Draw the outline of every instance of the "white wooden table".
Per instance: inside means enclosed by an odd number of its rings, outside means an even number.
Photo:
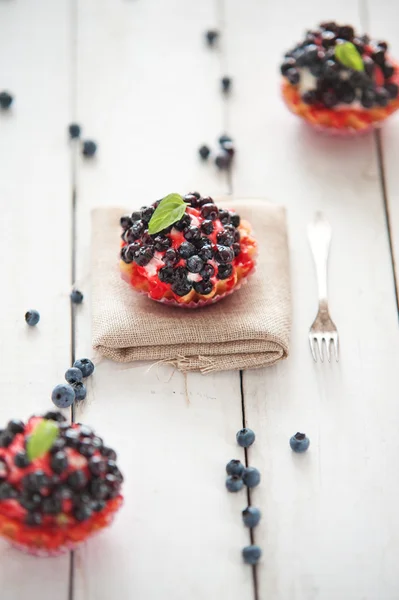
[[[397,600],[399,596],[399,436],[399,341],[395,260],[399,255],[399,118],[394,118],[381,135],[346,141],[317,136],[304,129],[285,109],[278,94],[280,55],[305,29],[328,17],[353,24],[391,43],[394,54],[399,55],[397,0],[338,0],[327,6],[319,1],[200,0],[5,0],[0,2],[0,87],[16,94],[14,110],[0,116],[0,248],[2,280],[1,306],[0,421],[49,409],[52,386],[60,382],[73,357],[91,356],[90,321],[89,218],[92,207],[120,203],[136,208],[170,192],[198,189],[204,194],[230,193],[268,198],[288,206],[294,316],[290,359],[273,368],[243,373],[229,372],[209,375],[171,373],[169,368],[149,369],[150,364],[118,365],[102,360],[89,383],[89,398],[78,418],[96,427],[119,451],[121,466],[126,475],[125,504],[113,527],[71,556],[40,560],[19,554],[0,541],[0,587],[2,600],[218,600]],[[318,208],[327,214],[334,231],[330,268],[331,310],[340,332],[341,358],[340,364],[313,364],[306,335],[316,309],[316,283],[306,239],[306,225]],[[228,494],[224,487],[224,465],[231,457],[244,458],[234,439],[243,421],[257,433],[257,441],[249,451],[249,462],[262,471],[262,484],[251,493],[252,501],[264,514],[254,539],[263,549],[263,559],[254,573],[241,562],[240,549],[250,542],[239,515],[246,502],[245,494]],[[238,152],[231,179],[197,160],[196,148],[203,143],[213,144],[225,130],[235,138]],[[67,137],[67,125],[75,120],[83,125],[85,137],[99,141],[98,157],[84,162]],[[312,445],[306,457],[291,454],[287,439],[299,429],[308,432]],[[74,279],[86,298],[71,320],[69,292]],[[212,26],[222,31],[219,50],[206,49],[202,34]],[[42,319],[37,329],[27,329],[23,316],[30,307],[39,309]],[[232,76],[234,89],[228,100],[222,99],[218,80],[225,74]]]

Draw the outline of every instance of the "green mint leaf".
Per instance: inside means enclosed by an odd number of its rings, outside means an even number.
[[[346,43],[338,44],[335,48],[335,56],[338,61],[346,67],[358,71],[364,71],[364,66],[362,58],[360,54],[354,44],[350,42],[344,42]]]
[[[187,205],[179,194],[173,193],[163,198],[150,219],[148,229],[148,233],[151,235],[155,234],[172,225],[181,219],[185,212]]]
[[[28,439],[27,444],[27,454],[30,461],[39,458],[49,451],[55,440],[59,434],[59,429],[57,424],[51,420],[42,420],[36,427]]]

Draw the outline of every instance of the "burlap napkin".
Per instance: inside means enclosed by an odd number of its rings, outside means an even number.
[[[92,212],[92,249],[93,347],[106,357],[121,362],[141,360],[164,361],[172,364],[182,371],[200,371],[204,373],[222,370],[251,368],[271,365],[288,356],[291,316],[288,250],[285,209],[260,200],[242,200],[234,202],[230,199],[216,202],[228,206],[251,222],[260,247],[256,271],[242,288],[214,305],[194,310],[164,306],[134,291],[121,279],[118,268],[118,251],[120,239],[119,217],[130,211],[122,208],[99,208]]]

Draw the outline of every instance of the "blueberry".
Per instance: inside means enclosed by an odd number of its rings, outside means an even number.
[[[236,492],[240,491],[243,487],[243,482],[240,476],[235,475],[231,475],[226,478],[226,488],[231,492]]]
[[[290,445],[291,449],[295,452],[300,453],[304,452],[309,448],[310,442],[309,438],[303,433],[297,432],[295,435],[290,438]]]
[[[62,423],[66,421],[66,419],[63,414],[57,411],[48,411],[44,416],[43,418],[47,420],[52,420],[57,422]]]
[[[234,235],[229,231],[225,229],[223,230],[218,232],[216,237],[217,241],[217,243],[223,246],[230,246],[233,244],[234,240]]]
[[[74,490],[78,490],[82,489],[86,486],[87,482],[87,477],[84,471],[82,470],[76,470],[69,475],[67,481],[70,487]]]
[[[233,252],[234,250],[234,255],[237,256],[239,255],[241,251],[241,247],[239,243],[234,243],[232,246]]]
[[[370,77],[372,77],[375,70],[375,64],[373,60],[370,56],[364,56],[363,58],[363,62],[365,69],[365,73]]]
[[[92,361],[91,360],[87,358],[82,358],[84,359],[79,359],[74,362],[73,366],[79,369],[82,373],[84,378],[88,377],[89,376],[93,373],[94,369],[94,365]]]
[[[30,461],[26,453],[21,451],[17,453],[14,457],[14,464],[19,468],[25,468],[29,466],[30,465]]]
[[[14,437],[13,433],[7,430],[5,430],[0,433],[0,448],[4,448],[9,446],[13,441]]]
[[[380,47],[377,47],[372,54],[372,58],[376,64],[377,64],[382,67],[384,65],[385,59],[385,49]]]
[[[165,251],[170,248],[171,244],[172,243],[170,238],[166,236],[158,235],[154,238],[154,244],[155,250],[161,252]]]
[[[9,108],[11,105],[13,101],[13,96],[7,92],[5,91],[4,91],[0,93],[0,108],[5,110]]]
[[[362,94],[361,99],[361,103],[363,107],[367,108],[371,108],[375,102],[375,98],[376,98],[374,90],[370,88],[371,89],[366,89]]]
[[[62,503],[60,499],[58,497],[54,496],[45,498],[42,503],[42,511],[44,514],[55,515],[61,513],[62,509]]]
[[[322,45],[326,48],[330,47],[335,45],[336,35],[334,32],[330,31],[326,30],[328,31],[323,31],[321,35],[321,39]]]
[[[352,41],[354,37],[354,30],[352,26],[347,25],[339,27],[338,32],[338,37],[345,40],[350,41]]]
[[[212,221],[210,220],[204,220],[201,225],[201,231],[207,235],[211,234],[214,230],[214,226]]]
[[[50,453],[52,454],[56,454],[59,451],[64,449],[66,445],[66,440],[61,437],[58,437],[54,442],[50,449]]]
[[[89,140],[85,140],[83,143],[82,148],[82,152],[83,156],[88,157],[86,158],[92,157],[96,154],[97,148],[97,144],[93,141]]]
[[[215,160],[215,165],[221,170],[227,169],[230,165],[231,161],[231,157],[229,153],[227,151],[223,150],[216,155]]]
[[[95,435],[92,439],[92,443],[94,448],[101,451],[103,447],[103,441],[100,437],[96,436]]]
[[[178,296],[182,297],[186,295],[190,292],[192,288],[192,284],[190,281],[186,280],[179,280],[181,281],[176,281],[172,286],[172,291]]]
[[[318,100],[318,96],[316,91],[314,90],[307,90],[302,96],[302,101],[307,104],[312,105],[312,104],[316,104]]]
[[[79,444],[79,434],[77,430],[71,427],[65,431],[64,436],[66,443],[67,447],[77,448]]]
[[[291,68],[290,70],[289,68],[285,75],[291,84],[294,85],[298,84],[300,79],[300,74],[298,70],[299,69]]]
[[[29,326],[33,326],[37,325],[40,320],[40,315],[38,311],[33,309],[30,310],[25,313],[25,320],[26,322]]]
[[[107,485],[108,489],[111,493],[111,497],[114,497],[119,492],[121,484],[121,477],[115,475],[111,473],[107,473],[105,477],[105,481]]]
[[[233,459],[228,462],[226,466],[226,471],[228,475],[234,475],[240,477],[241,477],[245,467],[244,466],[239,459]]]
[[[39,493],[35,493],[31,494],[25,491],[24,491],[20,497],[20,505],[28,511],[33,511],[38,510],[40,506],[42,501],[42,497]]]
[[[347,104],[350,104],[354,101],[356,97],[356,92],[354,88],[352,87],[348,81],[344,81],[338,86],[337,91],[337,96],[340,101]]]
[[[187,260],[187,268],[190,272],[195,273],[199,273],[202,269],[204,265],[204,261],[197,255],[196,255],[189,257]]]
[[[196,249],[194,245],[191,243],[186,241],[182,243],[178,249],[179,255],[180,253],[181,258],[187,259],[192,256],[196,253]]]
[[[257,526],[259,522],[261,517],[261,513],[259,509],[255,507],[249,506],[247,508],[242,511],[242,516],[244,524],[246,527],[253,528]]]
[[[222,224],[225,225],[230,223],[231,217],[229,211],[225,210],[226,209],[221,209],[219,212],[219,219]]]
[[[242,477],[244,483],[248,488],[252,488],[257,486],[260,482],[260,473],[257,468],[251,467],[247,467],[244,471]]]
[[[204,295],[207,295],[211,293],[213,289],[213,285],[211,281],[208,279],[203,279],[200,281],[192,283],[195,290],[198,294]]]
[[[25,517],[24,521],[26,525],[33,527],[37,526],[41,526],[43,518],[41,514],[37,512],[29,512]]]
[[[225,76],[221,79],[222,91],[226,93],[230,91],[232,83],[232,79],[230,77],[226,76]]]
[[[75,367],[72,367],[67,370],[65,374],[65,378],[68,383],[72,385],[78,382],[82,381],[83,375],[81,370]]]
[[[73,139],[79,138],[81,134],[81,127],[77,124],[73,123],[69,125],[68,130],[70,138]]]
[[[29,492],[39,492],[43,488],[47,487],[50,482],[48,476],[40,469],[27,475],[22,479],[22,483],[23,489]]]
[[[233,268],[231,264],[223,264],[218,266],[217,278],[220,280],[224,280],[229,278],[232,274],[233,272]]]
[[[192,242],[200,239],[201,237],[201,233],[199,228],[195,226],[190,226],[184,230],[184,236],[187,241]]]
[[[167,267],[171,267],[175,265],[179,260],[179,257],[176,251],[172,248],[171,248],[167,250],[162,258],[163,261]]]
[[[390,97],[390,98],[395,99],[398,95],[398,85],[394,83],[386,83],[385,86],[384,86],[388,93]]]
[[[197,209],[200,198],[200,194],[194,193],[190,193],[183,196],[183,200],[188,204]]]
[[[2,482],[4,483],[0,483],[0,500],[3,500],[12,499],[16,498],[18,494],[16,490],[14,489],[12,485],[6,482]]]
[[[209,263],[206,263],[200,273],[201,277],[204,279],[210,279],[215,274],[215,270],[213,266]]]
[[[324,92],[322,96],[322,101],[324,105],[328,108],[330,108],[334,107],[338,103],[338,99],[334,91],[333,90],[329,90],[325,92]]]
[[[261,558],[262,552],[259,546],[255,545],[251,545],[243,548],[242,553],[243,559],[246,564],[253,565],[257,564],[260,558]]]
[[[83,455],[83,456],[90,457],[95,453],[95,448],[92,443],[92,440],[89,438],[84,438],[81,442],[78,448],[79,453]]]
[[[158,276],[161,282],[172,284],[174,280],[174,271],[173,267],[162,267],[158,272]]]
[[[72,405],[75,399],[75,392],[73,388],[68,384],[58,384],[53,390],[51,398],[54,404],[59,408],[66,408]]]
[[[151,219],[152,216],[155,211],[155,208],[152,206],[148,207],[142,207],[141,210],[141,217],[144,222],[148,224]]]
[[[280,70],[282,75],[285,75],[288,70],[296,66],[296,62],[295,58],[291,57],[287,57],[282,64],[281,63]]]
[[[212,246],[208,243],[204,245],[203,245],[199,252],[198,253],[200,257],[203,261],[209,260],[213,258],[213,250]]]
[[[73,289],[70,295],[70,300],[71,298],[72,303],[77,304],[81,304],[83,300],[84,296],[83,295],[79,290],[75,289]]]
[[[93,478],[90,483],[90,492],[94,499],[102,500],[106,498],[108,494],[108,487],[104,479],[100,478]]]
[[[220,245],[217,245],[217,250],[215,253],[215,259],[218,263],[225,264],[232,262],[234,258],[234,251],[229,247],[224,246]]]
[[[387,89],[386,89],[382,87],[378,87],[376,90],[376,103],[380,106],[385,107],[389,103],[390,97],[388,92]]]
[[[117,461],[117,455],[115,451],[109,447],[103,446],[102,451],[101,449],[101,454],[109,459]]]
[[[94,456],[89,460],[88,465],[90,471],[93,476],[98,477],[105,473],[106,471],[106,464],[104,460],[100,457],[98,456]]]
[[[90,506],[86,505],[81,505],[81,506],[74,509],[73,514],[76,520],[80,522],[82,522],[88,520],[92,515],[92,510]]]
[[[382,67],[382,69],[385,79],[389,79],[393,75],[395,71],[393,65],[389,63],[386,62]]]
[[[75,399],[77,402],[82,401],[86,398],[87,392],[86,386],[81,382],[77,382],[72,386],[75,394]]]
[[[216,30],[208,30],[205,35],[207,44],[210,46],[214,46],[219,36],[219,32]]]
[[[210,154],[210,149],[207,145],[203,145],[199,148],[198,152],[202,160],[207,160]]]
[[[25,425],[22,421],[17,419],[14,419],[9,421],[7,425],[7,429],[12,433],[15,434],[24,433],[25,429]]]
[[[186,228],[190,226],[191,222],[191,218],[189,214],[185,213],[181,219],[181,220],[177,222],[174,224],[174,228],[181,232],[185,230]],[[193,198],[195,198],[196,203],[198,201],[197,200],[194,195]]]
[[[233,226],[237,228],[240,224],[240,217],[238,214],[234,213],[230,213],[230,221]]]
[[[103,500],[95,500],[97,501],[93,501],[91,505],[92,510],[96,512],[99,512],[105,508],[106,504],[107,503]]]
[[[54,472],[54,473],[59,474],[63,473],[68,467],[68,461],[66,453],[63,451],[59,451],[52,455],[50,462],[51,467]]]
[[[202,206],[201,210],[201,214],[204,219],[213,221],[217,219],[219,214],[218,208],[212,203],[207,203]]]
[[[247,448],[253,444],[255,440],[255,434],[252,429],[246,428],[242,428],[244,429],[239,430],[236,435],[236,439],[239,446],[246,448]]]

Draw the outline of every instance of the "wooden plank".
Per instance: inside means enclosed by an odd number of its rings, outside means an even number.
[[[317,2],[266,3],[232,0],[226,3],[227,60],[236,84],[231,113],[231,128],[237,144],[237,161],[233,181],[234,193],[265,196],[288,207],[292,267],[293,323],[291,356],[288,361],[268,370],[244,373],[244,384],[247,424],[257,432],[257,441],[249,452],[249,461],[262,471],[263,481],[252,495],[253,503],[261,508],[264,517],[254,536],[263,549],[263,559],[258,569],[260,598],[311,600],[397,598],[399,579],[394,558],[399,549],[399,520],[396,507],[397,486],[396,433],[399,423],[396,398],[396,377],[399,355],[396,308],[388,244],[373,137],[356,140],[338,140],[313,134],[290,115],[279,98],[278,64],[284,49],[301,36],[302,30],[327,17]],[[309,351],[307,333],[316,311],[316,283],[306,236],[306,226],[316,210],[324,211],[333,225],[333,243],[330,263],[331,311],[340,332],[342,358],[338,364],[314,364]],[[293,455],[288,445],[289,436],[302,429],[311,437],[311,448],[305,456]],[[358,25],[357,4],[339,2],[334,5],[334,18]]]
[[[397,282],[399,279],[399,177],[396,158],[399,150],[398,138],[399,134],[399,116],[397,112],[387,121],[381,131],[380,137],[382,146],[381,165],[385,181],[385,189],[391,232],[396,275]],[[375,0],[368,0],[365,15],[367,29],[373,38],[388,41],[390,48],[389,53],[398,61],[399,53],[399,44],[396,24],[399,16],[398,5],[391,0],[385,3],[382,9]]]
[[[1,87],[15,94],[15,103],[11,111],[0,113],[0,192],[2,203],[2,213],[0,225],[0,254],[2,258],[2,273],[3,291],[0,298],[1,314],[0,333],[2,341],[0,368],[0,385],[2,392],[0,407],[0,422],[6,424],[11,417],[28,418],[32,413],[48,410],[52,407],[50,396],[53,386],[61,380],[70,360],[70,343],[69,294],[71,250],[70,241],[70,184],[69,151],[66,133],[69,116],[69,16],[67,0],[55,3],[50,0],[39,0],[33,3],[26,1],[0,3],[0,53],[3,58],[2,64]],[[40,560],[19,553],[0,541],[0,586],[3,600],[19,600],[23,598],[60,599],[67,597],[69,556],[48,560]],[[41,320],[36,328],[28,328],[23,316],[30,307],[40,310]]]
[[[146,364],[120,365],[102,360],[89,384],[89,399],[76,418],[92,423],[118,449],[122,468],[126,475],[125,504],[113,527],[76,554],[75,600],[107,600],[118,590],[120,600],[133,598],[154,599],[218,598],[224,594],[233,599],[252,599],[251,572],[241,563],[240,548],[248,543],[248,533],[241,524],[240,512],[246,496],[228,494],[224,487],[225,463],[234,456],[240,457],[234,435],[241,425],[241,399],[238,373],[204,376],[171,372],[170,368]],[[193,4],[178,0],[168,3],[158,0],[136,3],[91,0],[79,5],[78,74],[78,113],[86,133],[99,138],[99,156],[92,164],[80,164],[78,178],[78,279],[87,298],[77,317],[76,355],[90,354],[90,310],[88,296],[89,250],[87,236],[91,207],[122,203],[135,209],[172,191],[184,192],[194,188],[205,194],[224,193],[227,188],[226,177],[219,177],[212,165],[202,165],[197,158],[196,148],[204,142],[212,144],[222,131],[222,105],[219,91],[220,57],[203,46],[203,32],[215,24],[216,12],[213,0]],[[99,67],[98,55],[104,57]]]

